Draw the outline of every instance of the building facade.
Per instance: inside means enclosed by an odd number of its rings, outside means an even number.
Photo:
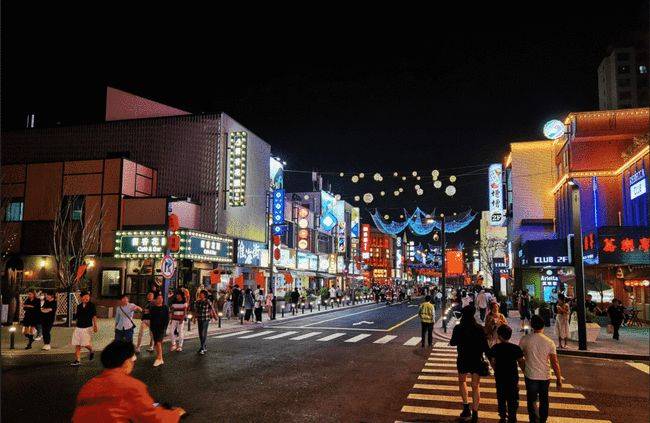
[[[598,68],[599,110],[611,110],[643,107],[649,105],[649,85],[648,70],[649,64],[647,48],[624,47],[612,49],[609,55],[602,60]]]

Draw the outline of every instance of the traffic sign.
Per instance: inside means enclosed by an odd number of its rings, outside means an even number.
[[[162,260],[161,265],[161,273],[164,278],[168,279],[172,278],[175,272],[176,268],[176,263],[174,259],[167,253]]]

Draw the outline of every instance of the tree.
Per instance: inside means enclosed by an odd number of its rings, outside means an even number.
[[[98,250],[102,222],[105,216],[105,210],[100,207],[88,209],[83,197],[70,196],[64,197],[57,210],[53,224],[53,239],[52,250],[55,262],[59,289],[69,294],[76,289],[86,267],[85,258]],[[67,322],[70,326],[72,318],[71,313],[72,309],[68,295]]]
[[[486,275],[485,279],[491,279],[495,268],[494,263],[494,259],[497,258],[505,257],[506,253],[506,239],[491,237],[481,240],[479,248],[481,269],[485,271]]]

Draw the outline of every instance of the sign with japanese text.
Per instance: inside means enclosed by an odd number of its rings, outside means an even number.
[[[501,226],[504,220],[503,205],[502,164],[490,164],[488,172],[488,177],[489,189],[488,193],[489,207],[489,214],[490,218],[489,222],[491,226]]]
[[[607,226],[598,228],[598,246],[599,262],[602,264],[650,264],[650,228],[646,226],[644,227],[620,226]]]
[[[268,265],[268,249],[266,244],[249,240],[237,239],[237,264],[265,267]]]
[[[370,247],[370,225],[368,224],[363,224],[362,226],[361,239],[361,251],[365,258],[369,257]]]

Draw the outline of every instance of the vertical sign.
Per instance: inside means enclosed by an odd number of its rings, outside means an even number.
[[[490,225],[495,226],[502,226],[504,218],[503,211],[503,198],[502,175],[502,164],[490,164],[488,173],[489,185],[489,205]]]
[[[335,214],[337,221],[337,240],[338,238],[337,247],[337,251],[340,253],[345,253],[347,245],[346,236],[345,206],[345,201],[338,201],[335,205]]]
[[[362,224],[361,241],[361,246],[362,258],[366,259],[370,257],[370,224]]]
[[[244,206],[246,203],[245,197],[246,191],[247,144],[247,133],[243,131],[237,131],[229,133],[228,148],[228,205],[235,207]]]
[[[320,227],[324,230],[328,232],[332,230],[337,224],[337,220],[334,211],[335,198],[327,192],[321,191],[321,206]]]
[[[357,207],[352,207],[351,212],[351,223],[350,234],[351,238],[359,238],[360,232],[360,209]]]
[[[283,179],[283,174],[284,170],[283,168],[283,164],[275,158],[271,157],[270,160],[270,179],[271,189],[282,189],[284,180]]]
[[[272,204],[271,203],[272,211],[272,217],[273,225],[280,225],[284,223],[285,219],[285,201],[284,203],[285,195],[285,189],[276,189],[273,191]]]

